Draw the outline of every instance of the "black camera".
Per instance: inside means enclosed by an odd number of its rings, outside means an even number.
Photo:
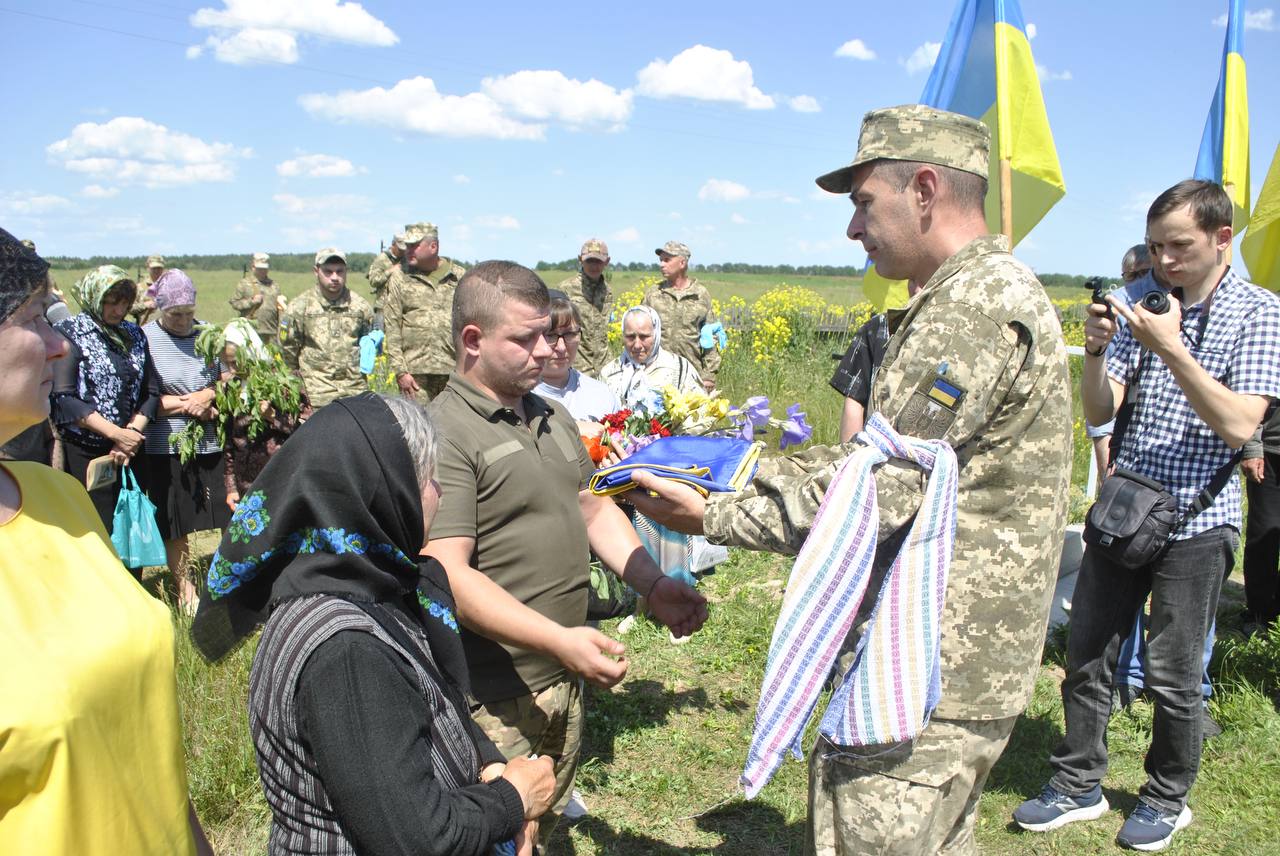
[[[1170,305],[1167,294],[1163,290],[1149,292],[1143,295],[1139,302],[1148,311],[1154,314],[1164,314],[1169,311]]]
[[[1110,289],[1111,283],[1105,277],[1095,276],[1087,279],[1084,283],[1084,287],[1091,290],[1092,294],[1092,303],[1103,306],[1106,310],[1106,314],[1108,318],[1114,318],[1114,313],[1110,306],[1106,301],[1105,296]]]

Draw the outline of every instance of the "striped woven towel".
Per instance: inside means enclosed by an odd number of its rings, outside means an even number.
[[[879,512],[872,469],[892,456],[913,461],[930,473],[922,504],[909,533],[884,582],[849,673],[829,704],[819,730],[835,744],[849,746],[890,743],[913,738],[925,725],[940,696],[940,618],[955,532],[957,468],[954,452],[946,442],[903,438],[876,412],[857,439],[864,445],[844,463],[826,492],[811,531],[796,560],[771,643],[752,739],[741,780],[748,798],[754,797],[780,766],[788,749],[800,759],[802,734],[866,594],[876,549]]]

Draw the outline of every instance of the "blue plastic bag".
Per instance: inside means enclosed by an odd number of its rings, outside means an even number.
[[[126,465],[121,472],[122,486],[114,512],[111,539],[113,546],[125,566],[131,569],[152,566],[162,566],[167,564],[165,546],[155,519],[155,506],[138,486],[130,468]]]

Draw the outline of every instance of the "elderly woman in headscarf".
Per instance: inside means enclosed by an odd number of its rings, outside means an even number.
[[[77,283],[73,291],[83,311],[54,325],[71,343],[67,358],[56,362],[51,415],[62,439],[63,469],[84,483],[89,462],[107,454],[118,465],[127,466],[142,449],[147,426],[155,416],[158,399],[151,393],[148,382],[150,367],[145,338],[140,327],[124,319],[138,289],[128,273],[115,265],[103,265],[91,271]],[[90,491],[90,498],[109,533],[121,484],[119,478],[112,484]]]
[[[187,571],[189,533],[225,527],[230,515],[225,502],[224,462],[216,426],[215,387],[223,369],[219,361],[211,363],[195,352],[196,326],[195,312],[196,288],[189,276],[179,269],[169,269],[153,283],[158,316],[143,327],[153,369],[152,393],[159,399],[156,419],[147,427],[145,443],[147,491],[156,508],[156,522],[165,543],[168,566],[176,585],[180,608],[191,612],[196,607],[196,589]],[[185,460],[170,440],[194,422],[202,426],[195,441],[194,456]]]
[[[702,390],[701,379],[697,370],[689,360],[661,347],[662,331],[661,319],[656,310],[648,306],[638,305],[627,310],[622,317],[622,334],[624,349],[620,358],[610,363],[601,371],[600,378],[616,395],[624,407],[629,407],[670,385],[682,392]]]
[[[268,463],[238,507],[209,569],[208,585],[191,629],[197,649],[211,661],[225,656],[266,621],[250,675],[249,721],[265,795],[273,816],[268,853],[408,853],[487,856],[516,837],[522,853],[530,852],[536,829],[526,823],[546,812],[555,786],[550,757],[504,759],[469,716],[467,671],[453,597],[442,565],[420,553],[441,497],[434,477],[437,437],[427,412],[411,401],[367,393],[334,401],[302,426]]]

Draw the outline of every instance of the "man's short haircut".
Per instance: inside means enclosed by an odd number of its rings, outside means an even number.
[[[1206,233],[1212,233],[1225,226],[1231,226],[1233,221],[1233,205],[1225,190],[1214,182],[1198,179],[1187,179],[1176,184],[1159,195],[1151,205],[1147,215],[1147,223],[1189,206],[1194,220],[1199,228]]]
[[[1122,271],[1137,270],[1145,268],[1149,269],[1152,265],[1150,250],[1146,244],[1136,244],[1127,251],[1122,259]]]
[[[511,261],[489,260],[478,264],[466,272],[457,285],[453,296],[451,329],[455,347],[461,348],[461,332],[467,325],[474,325],[486,331],[503,322],[504,303],[508,300],[514,300],[536,310],[547,311],[551,302],[548,289],[542,279],[530,269]]]
[[[968,210],[984,208],[988,184],[988,180],[973,173],[941,165],[913,161],[881,159],[874,162],[878,171],[900,192],[904,191],[920,167],[927,166],[937,171],[949,189],[952,198],[958,207]]]
[[[551,297],[550,302],[551,330],[556,330],[568,326],[571,322],[581,328],[581,320],[579,312],[575,304],[562,292],[554,292]]]

